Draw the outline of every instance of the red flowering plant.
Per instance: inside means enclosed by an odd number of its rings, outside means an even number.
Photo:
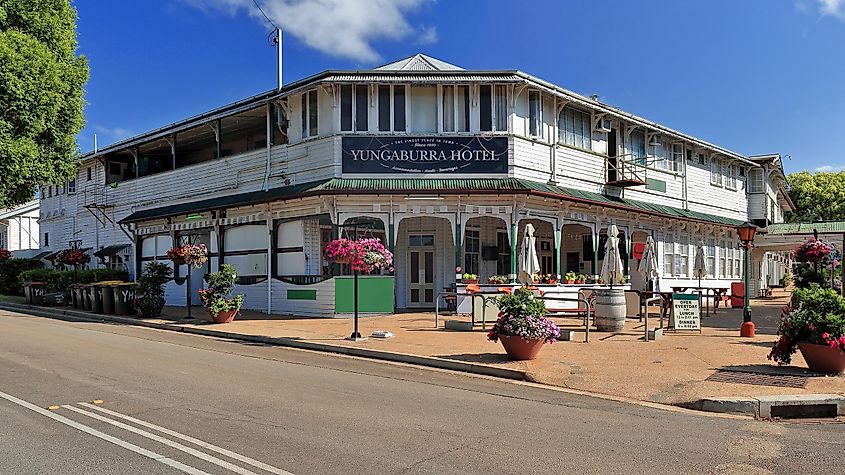
[[[90,260],[90,256],[81,249],[77,248],[70,248],[58,252],[54,259],[54,263],[61,265],[71,265],[73,266],[87,264]]]
[[[393,261],[393,254],[376,238],[369,238],[354,240],[343,238],[339,238],[328,243],[325,252],[326,259],[330,261],[349,265],[354,270],[367,273],[377,272],[383,269],[391,269]]]
[[[171,248],[166,254],[167,258],[178,264],[184,263],[198,269],[203,266],[207,260],[208,256],[208,251],[205,244],[187,244],[183,246]]]
[[[809,287],[795,289],[791,302],[783,308],[778,331],[779,338],[775,343],[768,358],[782,365],[790,363],[792,355],[797,351],[799,343],[806,343],[828,345],[845,351],[845,299],[832,289],[823,288],[813,282]]]
[[[792,251],[792,258],[799,262],[818,263],[828,263],[829,259],[838,257],[833,243],[811,237],[807,241],[800,245]],[[834,262],[835,267],[839,262]]]
[[[10,259],[12,255],[11,251],[4,249],[0,249],[0,262]]]

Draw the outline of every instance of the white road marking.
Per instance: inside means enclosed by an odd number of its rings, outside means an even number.
[[[192,475],[211,475],[206,472],[194,468],[176,461],[113,436],[109,435],[38,406],[0,391],[0,397],[20,406],[50,418],[58,422],[131,451]]]
[[[226,449],[178,432],[126,415],[89,403],[80,403],[79,405],[98,411],[111,416],[116,417],[188,442],[209,450],[269,472],[279,475],[293,475],[292,473]]]
[[[192,455],[198,458],[240,474],[243,475],[258,475],[256,473],[200,451],[154,434],[111,419],[92,412],[77,408],[70,405],[62,405],[61,407],[86,416],[106,423],[134,433]]]

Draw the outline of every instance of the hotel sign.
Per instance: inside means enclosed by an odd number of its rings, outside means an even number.
[[[379,137],[370,136],[366,137],[342,137],[342,172],[352,174],[504,174],[508,172],[508,143],[506,137]]]

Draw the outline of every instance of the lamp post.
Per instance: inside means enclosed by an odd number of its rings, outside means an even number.
[[[749,298],[749,280],[750,258],[750,251],[753,246],[753,241],[757,231],[757,226],[748,222],[737,226],[737,231],[744,250],[744,295],[743,322],[740,329],[740,337],[754,337],[755,331],[755,326],[752,320],[751,310]]]

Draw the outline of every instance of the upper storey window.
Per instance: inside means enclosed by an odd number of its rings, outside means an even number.
[[[301,138],[313,137],[318,135],[318,97],[317,90],[312,90],[301,95],[301,111],[302,131]]]
[[[500,131],[503,132],[508,130],[507,86],[503,85],[481,85],[479,88],[479,100],[480,130],[484,132]]]
[[[645,165],[646,161],[646,149],[645,132],[638,130],[634,130],[631,134],[630,138],[631,148],[630,152],[634,160],[641,165]]]
[[[463,85],[446,85],[442,87],[442,127],[444,132],[468,132],[470,120],[470,105],[469,86]]]
[[[591,129],[591,114],[570,107],[566,107],[561,112],[558,118],[558,124],[559,142],[582,149],[588,150],[592,150]]]
[[[747,187],[749,193],[760,193],[764,191],[763,170],[759,169],[750,169],[747,175],[747,180],[748,184]]]
[[[369,118],[369,88],[365,85],[341,85],[340,92],[341,131],[367,131]]]
[[[542,137],[542,122],[543,108],[542,99],[539,91],[529,91],[528,97],[529,111],[529,135],[533,137]]]
[[[404,85],[378,85],[378,130],[382,132],[404,132],[406,129],[406,89]]]

